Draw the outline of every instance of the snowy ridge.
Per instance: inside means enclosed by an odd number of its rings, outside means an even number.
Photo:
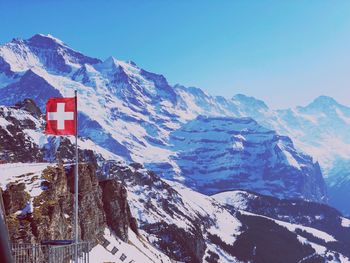
[[[26,183],[27,191],[33,196],[38,196],[41,192],[40,187],[37,186],[40,184],[36,184],[31,187],[30,182],[33,177],[41,174],[44,169],[52,164],[46,163],[9,163],[7,164],[0,164],[1,175],[0,180],[0,186],[4,191],[7,184],[11,182],[18,182],[16,183],[24,182]],[[22,176],[26,174],[28,176]]]

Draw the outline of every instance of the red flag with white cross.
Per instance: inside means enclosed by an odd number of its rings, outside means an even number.
[[[53,135],[76,135],[77,131],[76,125],[77,115],[77,108],[76,97],[71,98],[52,98],[48,99],[46,106],[46,124],[45,133]]]

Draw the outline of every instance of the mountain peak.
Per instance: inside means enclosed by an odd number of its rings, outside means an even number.
[[[118,69],[120,65],[118,60],[112,56],[110,56],[100,64],[98,66],[99,69],[104,71],[108,72],[112,71],[113,72]]]
[[[106,66],[109,66],[110,67],[114,65],[118,65],[118,61],[115,57],[111,56],[109,56],[104,62],[103,60],[103,64]]]
[[[66,46],[63,41],[59,40],[61,39],[56,38],[49,34],[45,35],[46,34],[35,34],[35,35],[28,39],[27,42],[32,45],[35,46],[39,47],[44,48],[56,47],[58,45],[62,46]]]
[[[320,107],[323,108],[325,107],[336,106],[340,104],[333,98],[329,96],[322,95],[318,97],[312,102],[308,105],[307,104],[306,108],[318,108]]]
[[[247,96],[243,94],[236,94],[232,99],[244,104],[247,106],[256,106],[260,108],[268,109],[268,106],[262,100],[256,99],[257,98],[251,96]]]
[[[338,104],[338,102],[333,98],[329,96],[323,95],[322,95],[318,97],[312,102],[321,103],[336,104]]]

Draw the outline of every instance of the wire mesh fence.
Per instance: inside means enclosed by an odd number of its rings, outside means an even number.
[[[78,255],[78,259],[79,260],[75,261],[75,244],[59,245],[28,244],[12,244],[12,250],[13,262],[16,263],[80,263],[89,263],[89,252],[90,248],[89,246],[89,242],[80,242],[77,246]]]

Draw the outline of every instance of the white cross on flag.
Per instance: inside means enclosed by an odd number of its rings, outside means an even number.
[[[77,117],[76,108],[76,98],[75,97],[71,98],[51,98],[47,101],[46,108],[46,124],[45,133],[55,135],[76,135],[76,115]]]

